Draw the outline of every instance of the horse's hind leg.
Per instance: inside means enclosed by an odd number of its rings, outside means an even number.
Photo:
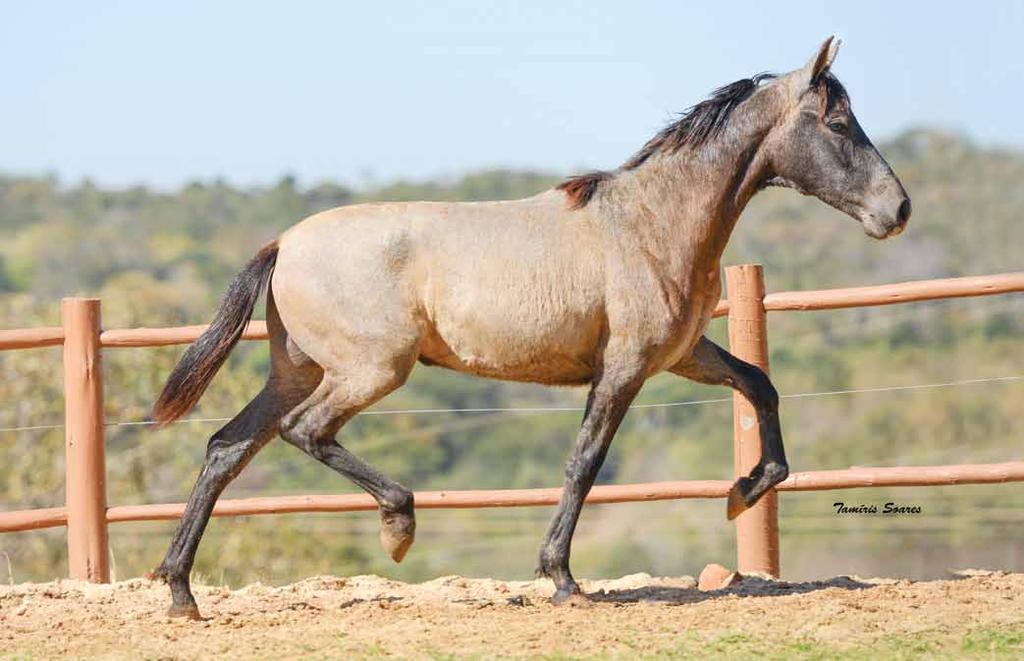
[[[689,358],[672,367],[670,371],[700,383],[729,386],[743,394],[752,404],[758,416],[761,450],[761,459],[747,477],[740,477],[729,492],[727,507],[727,517],[731,520],[753,505],[774,486],[786,479],[789,473],[788,463],[785,455],[778,411],[779,397],[767,374],[759,368],[736,357],[703,336]]]
[[[151,576],[168,582],[172,595],[172,604],[168,615],[198,619],[199,611],[190,589],[189,577],[199,543],[217,499],[228,484],[275,434],[278,421],[289,403],[272,381],[233,419],[213,435],[208,444],[205,460],[164,560]],[[309,390],[316,386],[314,381]]]
[[[416,536],[413,493],[396,481],[384,475],[336,442],[335,436],[344,424],[360,411],[403,384],[414,363],[415,355],[411,354],[408,360],[389,361],[386,365],[359,364],[354,366],[343,375],[329,369],[317,389],[308,399],[282,419],[280,429],[282,438],[352,481],[371,495],[378,502],[381,519],[380,541],[382,545],[395,562],[401,562]]]
[[[267,323],[270,330],[271,375],[265,387],[238,415],[212,436],[208,444],[205,460],[164,560],[151,576],[167,581],[173,594],[169,615],[199,618],[199,612],[190,588],[189,576],[199,543],[217,499],[229,482],[238,475],[251,458],[276,434],[280,418],[313,392],[323,376],[323,370],[289,342],[280,321],[271,295],[268,301]]]

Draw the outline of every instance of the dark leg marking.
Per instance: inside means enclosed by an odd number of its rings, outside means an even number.
[[[150,576],[168,582],[172,595],[172,605],[167,613],[172,616],[199,619],[199,611],[190,587],[189,576],[200,540],[206,527],[217,499],[224,489],[249,461],[274,435],[279,414],[274,394],[265,387],[234,419],[213,435],[208,444],[204,465],[200,472],[164,560]]]
[[[396,387],[392,385],[374,392],[371,396],[357,398],[358,404],[352,404],[352,397],[339,394],[348,392],[345,388],[337,389],[327,378],[304,405],[284,418],[281,424],[281,435],[283,439],[350,480],[370,494],[378,502],[381,520],[380,542],[385,550],[395,562],[401,562],[414,541],[416,528],[413,493],[401,484],[381,473],[338,443],[334,437],[344,424],[360,410]]]
[[[730,491],[727,508],[727,517],[731,520],[756,503],[765,493],[788,477],[789,469],[785,454],[778,412],[779,399],[777,391],[763,370],[736,357],[703,336],[695,348],[691,357],[672,367],[669,371],[700,383],[729,386],[743,394],[753,406],[758,416],[761,448],[761,459],[748,476],[739,478]]]
[[[554,581],[556,590],[551,602],[558,604],[581,597],[581,592],[569,569],[569,562],[571,543],[584,500],[593,485],[616,431],[630,404],[642,385],[644,379],[633,372],[604,373],[594,384],[589,394],[584,418],[575,447],[566,465],[564,489],[557,509],[540,550],[537,575],[549,577]]]

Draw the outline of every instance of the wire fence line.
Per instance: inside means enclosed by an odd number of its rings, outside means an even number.
[[[1024,374],[942,382],[889,386],[883,386],[838,390],[784,394],[780,394],[780,399],[798,399],[857,394],[923,390],[1020,381],[1024,381]],[[531,407],[490,407],[390,409],[363,411],[356,415],[367,416],[448,414],[457,413],[539,413],[582,412],[586,408],[582,406],[535,406]],[[732,402],[734,397],[729,397],[671,402],[632,404],[629,409],[659,409]],[[51,424],[0,428],[0,433],[61,429],[64,424]],[[216,417],[212,418],[187,418],[174,421],[168,424],[189,424],[231,421],[232,417]],[[105,427],[142,426],[151,426],[159,424],[151,420],[106,422]]]

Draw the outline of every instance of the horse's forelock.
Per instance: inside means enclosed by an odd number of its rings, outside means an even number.
[[[820,106],[820,112],[823,117],[833,108],[839,104],[844,104],[849,105],[849,97],[845,88],[839,80],[828,71],[818,78],[814,85],[814,87],[818,95]]]

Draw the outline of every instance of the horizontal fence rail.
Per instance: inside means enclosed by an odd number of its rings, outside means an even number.
[[[0,330],[0,350],[24,349],[64,345],[64,327],[42,327],[40,328],[5,330]]]
[[[775,488],[779,491],[795,492],[886,487],[910,487],[1024,482],[1024,461],[991,464],[897,467],[867,467],[795,473]],[[373,511],[379,506],[368,494],[350,494],[277,496],[218,500],[213,512],[213,516],[241,516],[271,514]],[[562,487],[549,488],[486,490],[424,491],[415,493],[415,508],[420,509],[461,509],[553,506],[559,502]],[[690,499],[725,498],[733,482],[726,480],[688,480],[650,483],[594,486],[585,501],[590,504],[605,504]],[[63,526],[67,521],[66,507],[7,512],[0,515],[0,533]],[[184,510],[184,503],[116,506],[107,508],[106,522],[178,520]]]
[[[110,523],[177,519],[182,515],[184,503],[106,506],[103,442],[103,422],[100,348],[157,347],[192,343],[208,326],[201,325],[167,328],[99,329],[99,301],[88,299],[64,299],[64,326],[0,331],[0,351],[64,345],[68,499],[65,507],[0,512],[0,533],[67,526],[71,576],[101,582],[109,581],[106,526]],[[767,367],[765,312],[825,310],[1024,292],[1024,272],[909,282],[873,286],[765,294],[760,267],[740,266],[725,269],[731,295],[717,304],[713,317],[730,316],[730,346],[736,354]],[[808,491],[880,487],[901,487],[1024,482],[1024,460],[993,464],[898,467],[854,468],[795,473],[775,488],[779,491]],[[378,508],[376,502],[366,494],[261,497],[219,500],[213,512],[215,517],[291,513],[364,511]],[[761,571],[779,575],[777,517],[772,496],[737,518],[737,542],[740,571]],[[558,503],[562,488],[416,492],[415,506],[426,509],[549,506]],[[589,504],[725,497],[732,483],[726,479],[595,486],[586,499]],[[746,472],[744,466],[755,458],[748,446],[757,435],[752,434],[744,398],[734,396],[736,476]],[[842,394],[1016,380],[1020,377],[1002,377],[941,384],[788,395],[782,398],[827,394]],[[242,336],[248,341],[268,338],[264,321],[251,321]],[[24,429],[48,429],[62,425],[43,425]],[[88,307],[91,317],[81,316]]]
[[[102,332],[100,336],[100,344],[105,347],[151,347],[188,344],[194,341],[208,328],[205,324],[170,328],[141,328],[110,330]],[[241,340],[262,340],[268,338],[266,322],[261,320],[252,320],[244,331]]]
[[[766,311],[807,311],[876,306],[954,298],[986,296],[1007,293],[1024,292],[1024,271],[1001,274],[918,281],[863,287],[769,293],[763,298]],[[114,329],[102,331],[99,344],[104,347],[152,347],[189,344],[199,337],[207,325],[192,325],[183,327]],[[0,330],[0,351],[61,345],[64,339],[62,326],[27,329]],[[242,340],[262,340],[268,337],[266,322],[259,320],[252,320],[243,334]],[[715,318],[727,316],[730,304],[723,298],[712,312]]]
[[[879,306],[944,299],[993,295],[1024,291],[1024,272],[919,281],[863,287],[774,293],[766,295],[763,302],[767,311],[804,311],[838,309],[856,307]]]

